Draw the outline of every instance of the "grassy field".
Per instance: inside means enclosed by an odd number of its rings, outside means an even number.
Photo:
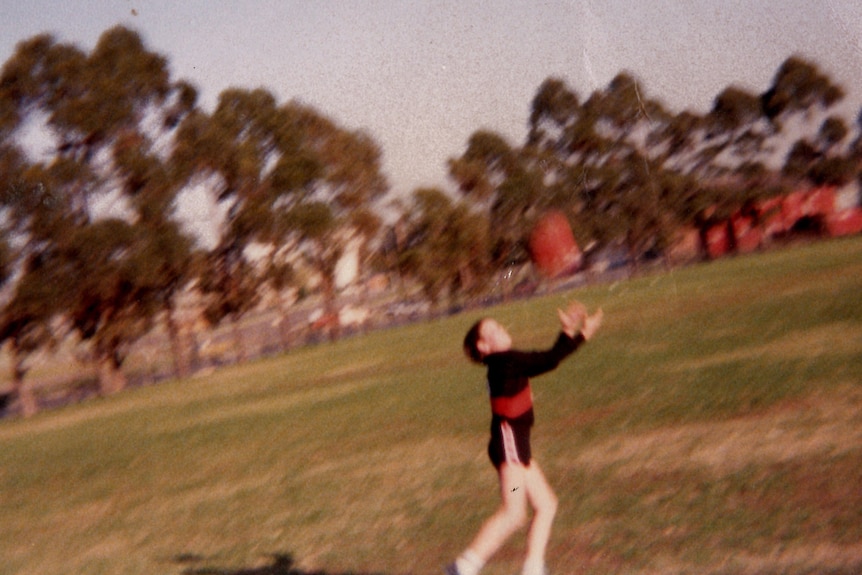
[[[216,372],[206,377],[149,387],[20,420],[0,421],[0,574],[367,575],[437,574],[468,542],[498,501],[495,475],[485,456],[489,414],[482,370],[462,359],[461,336],[479,315],[475,312],[428,323],[390,330]],[[856,574],[862,571],[862,237],[723,261],[486,310],[509,327],[518,347],[548,346],[557,332],[555,309],[573,296],[606,311],[601,333],[558,370],[534,381],[537,415],[533,450],[560,497],[560,509],[549,551],[549,565],[555,574]],[[501,551],[483,573],[497,575],[517,573],[524,544],[522,533]]]

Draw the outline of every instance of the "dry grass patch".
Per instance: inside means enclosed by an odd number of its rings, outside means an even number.
[[[862,431],[862,389],[850,382],[797,399],[784,401],[757,412],[730,419],[674,425],[640,433],[623,433],[589,444],[571,460],[559,462],[570,478],[582,478],[583,485],[562,484],[563,499],[582,520],[571,525],[575,539],[557,543],[556,554],[571,564],[583,565],[581,573],[737,575],[820,574],[848,575],[862,572]]]
[[[593,471],[613,466],[617,473],[629,474],[646,470],[664,471],[694,469],[707,470],[716,475],[732,473],[752,464],[761,465],[814,456],[826,457],[839,455],[862,445],[862,389],[847,384],[834,393],[813,395],[801,400],[790,400],[759,413],[724,421],[687,424],[634,435],[616,436],[586,448],[573,460],[572,465]]]
[[[822,325],[804,331],[789,333],[757,345],[737,348],[724,353],[717,353],[689,360],[681,360],[669,367],[674,372],[686,372],[735,362],[765,359],[778,362],[805,359],[818,359],[846,355],[850,357],[858,353],[862,339],[862,326],[848,322]]]

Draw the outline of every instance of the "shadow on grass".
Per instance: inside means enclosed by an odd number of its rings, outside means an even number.
[[[231,569],[225,569],[214,567],[190,567],[182,571],[183,575],[384,575],[380,573],[362,573],[356,572],[334,573],[319,570],[311,571],[302,570],[295,565],[295,560],[291,554],[276,554],[270,556],[271,563],[262,567]],[[188,555],[182,555],[174,558],[175,563],[194,563],[203,562],[204,558]]]

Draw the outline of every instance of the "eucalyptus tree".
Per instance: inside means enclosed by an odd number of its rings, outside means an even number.
[[[651,157],[666,169],[681,174],[692,175],[696,173],[702,158],[698,153],[706,136],[708,122],[705,117],[689,110],[675,113],[665,110],[661,115],[661,119],[647,137],[647,147],[652,150]]]
[[[400,224],[405,231],[405,237],[398,251],[398,268],[403,275],[419,284],[425,296],[434,308],[438,308],[446,302],[453,306],[460,297],[468,298],[478,295],[487,287],[488,269],[491,265],[489,254],[489,225],[486,216],[470,207],[465,201],[455,201],[437,188],[420,188],[413,191],[408,204],[403,207]]]
[[[797,181],[806,180],[815,184],[820,183],[841,184],[852,178],[854,167],[849,154],[845,155],[838,152],[838,147],[848,134],[845,121],[836,115],[835,108],[845,98],[845,90],[815,63],[798,56],[792,56],[783,62],[777,71],[770,86],[761,96],[764,115],[776,126],[776,130],[783,131],[784,127],[795,122],[794,132],[802,135],[790,145],[783,166],[783,174]]]
[[[94,361],[99,365],[101,391],[108,393],[122,388],[125,380],[120,369],[132,343],[150,329],[161,308],[153,303],[170,297],[172,281],[156,277],[165,269],[151,260],[174,258],[176,251],[157,253],[153,246],[169,243],[152,241],[153,222],[171,215],[160,211],[171,203],[144,201],[155,185],[166,198],[176,190],[166,179],[159,181],[153,166],[167,161],[167,152],[156,149],[193,105],[194,91],[187,83],[171,81],[167,59],[146,49],[138,33],[119,26],[104,32],[90,54],[45,34],[21,43],[3,69],[2,82],[5,96],[17,112],[17,125],[29,121],[42,124],[43,133],[49,135],[50,152],[33,171],[36,188],[45,192],[51,203],[49,214],[35,214],[27,228],[28,252],[24,272],[48,274],[43,279],[66,287],[58,311],[78,338],[88,345]],[[96,200],[110,200],[116,205],[112,211],[98,210]]]
[[[661,102],[648,96],[642,88],[638,79],[623,71],[611,80],[606,89],[594,93],[585,104],[586,116],[593,119],[598,137],[595,152],[593,193],[599,197],[592,201],[608,224],[596,232],[609,243],[615,237],[623,240],[628,252],[631,266],[637,267],[639,261],[646,252],[664,253],[674,232],[682,223],[678,209],[684,189],[679,185],[680,179],[665,163],[661,148],[656,147],[652,134],[659,133],[674,122]],[[599,215],[593,210],[587,210],[586,215],[595,218]]]
[[[657,181],[663,192],[663,203],[671,218],[684,228],[694,226],[704,238],[716,205],[725,195],[703,175],[710,170],[707,165],[708,155],[702,153],[704,148],[708,146],[708,136],[711,122],[706,116],[687,110],[678,113],[665,112],[665,117],[648,136],[648,146],[652,151],[649,160],[660,166],[661,174]],[[706,245],[703,240],[700,245],[701,255],[706,255]]]
[[[579,116],[581,103],[578,94],[570,89],[563,79],[549,77],[539,86],[530,106],[529,129],[527,139],[527,146],[547,149],[560,152],[555,148],[565,142],[564,135],[565,130],[571,128]]]
[[[780,124],[789,120],[794,115],[801,114],[807,119],[813,119],[815,110],[827,111],[845,98],[845,90],[841,85],[834,83],[827,73],[823,72],[816,63],[798,56],[791,56],[784,61],[777,71],[770,86],[761,96],[764,115],[773,123]]]
[[[828,161],[824,160],[824,143],[842,133],[840,126],[828,119],[821,128],[822,136],[814,140],[804,135],[790,147],[783,161],[777,160],[783,155],[789,131],[808,132],[811,119],[822,115],[843,98],[843,89],[835,84],[812,63],[797,57],[791,57],[784,62],[777,72],[770,88],[760,95],[731,84],[717,95],[709,112],[703,116],[685,113],[676,116],[652,137],[665,153],[662,160],[668,168],[676,170],[688,180],[691,193],[679,204],[703,234],[712,226],[726,224],[731,234],[730,216],[741,211],[755,216],[754,204],[761,199],[786,193],[788,177],[798,179],[811,172],[814,180],[840,177],[846,165],[833,155]]]
[[[694,221],[700,232],[702,239],[706,237],[707,230],[716,225],[726,226],[729,237],[735,237],[730,217],[741,212],[757,215],[753,207],[757,201],[776,194],[781,186],[766,165],[773,151],[768,142],[775,132],[776,126],[764,115],[761,98],[748,90],[732,85],[721,91],[714,99],[712,108],[703,119],[705,134],[701,144],[697,149],[697,159],[692,174],[697,178],[700,210],[695,213]]]
[[[796,182],[805,182],[811,185],[843,186],[854,178],[858,173],[857,162],[853,157],[852,145],[845,151],[842,146],[850,132],[842,117],[830,116],[825,119],[816,135],[812,138],[803,136],[795,142],[786,157],[782,173]]]
[[[56,312],[55,303],[57,293],[46,294],[53,286],[36,284],[23,286],[21,281],[15,279],[22,275],[21,265],[26,258],[24,222],[43,198],[37,196],[39,190],[31,190],[23,177],[29,167],[24,154],[13,142],[8,129],[10,124],[2,123],[0,127],[0,179],[6,183],[0,190],[0,205],[3,211],[0,220],[0,291],[3,295],[3,308],[0,317],[0,342],[5,343],[10,354],[12,393],[13,399],[17,400],[23,416],[34,415],[39,407],[31,387],[25,385],[24,379],[29,368],[28,357],[51,342],[50,320]],[[3,102],[6,94],[0,93],[0,107],[9,102]],[[53,297],[40,297],[47,294]]]
[[[674,130],[672,119],[660,102],[647,97],[634,75],[624,72],[615,76],[606,88],[594,92],[584,101],[561,80],[550,78],[542,84],[532,102],[528,148],[545,168],[543,174],[547,191],[556,205],[565,207],[575,221],[575,234],[582,243],[603,246],[622,240],[626,244],[633,266],[646,250],[662,248],[678,221],[667,216],[668,203],[679,204],[680,186],[669,184],[678,180],[670,177],[663,164],[675,145],[681,148],[687,146],[687,135]]]
[[[321,279],[326,315],[336,317],[336,266],[353,244],[360,252],[360,265],[365,265],[382,225],[376,209],[388,191],[388,183],[382,171],[382,151],[372,137],[363,131],[347,130],[312,107],[295,102],[289,102],[280,109],[285,118],[283,140],[291,144],[292,149],[275,168],[278,199],[275,204],[278,220],[277,237],[283,242],[292,244]],[[332,323],[330,336],[338,336],[338,323]]]
[[[257,265],[248,259],[250,245],[269,246],[268,268],[305,264],[318,274],[328,314],[335,314],[335,268],[351,242],[368,243],[380,227],[373,205],[388,189],[380,168],[381,152],[376,143],[364,133],[345,130],[313,108],[292,101],[280,106],[272,94],[265,90],[230,89],[223,92],[212,115],[197,112],[182,125],[177,159],[185,174],[206,183],[216,201],[227,204],[227,216],[217,246],[211,251],[212,276],[201,285],[214,299],[209,316],[216,322],[227,316],[235,326],[241,316],[258,303],[258,290],[250,284],[275,275],[263,269],[258,276],[250,271]]]
[[[459,190],[475,204],[489,210],[494,202],[499,188],[515,169],[517,160],[517,152],[500,134],[487,130],[478,130],[469,137],[465,151],[460,157],[448,159],[449,174],[458,185]]]
[[[226,205],[226,216],[215,245],[206,253],[198,285],[206,300],[206,317],[214,325],[227,318],[232,326],[239,360],[244,359],[245,351],[238,325],[243,316],[259,302],[259,282],[247,250],[260,235],[273,228],[270,208],[273,201],[272,165],[281,156],[277,136],[277,110],[275,98],[265,89],[250,90],[231,88],[222,92],[214,111],[210,115],[199,109],[186,118],[180,126],[174,158],[178,173],[191,185],[205,184],[214,201]]]
[[[28,416],[36,412],[38,404],[31,389],[23,383],[29,369],[28,358],[37,351],[51,347],[58,337],[53,321],[64,312],[70,285],[61,280],[57,269],[52,265],[57,255],[56,240],[64,236],[74,223],[69,206],[69,198],[57,194],[54,183],[61,174],[76,173],[70,162],[55,161],[49,166],[32,164],[25,151],[14,144],[17,132],[30,116],[49,113],[44,100],[40,101],[43,86],[62,57],[76,60],[84,57],[71,46],[58,47],[50,36],[39,36],[17,46],[16,54],[4,64],[0,77],[0,143],[2,147],[2,206],[3,244],[12,248],[8,262],[13,268],[3,273],[6,280],[0,337],[8,344],[11,358],[13,390],[18,395],[23,415]]]
[[[179,219],[177,212],[177,197],[185,182],[174,167],[170,144],[163,146],[138,133],[128,133],[118,141],[113,153],[114,169],[118,188],[132,213],[138,237],[134,247],[138,255],[137,283],[155,305],[154,312],[163,316],[169,340],[175,375],[180,378],[189,375],[190,368],[186,348],[181,339],[177,317],[177,297],[187,284],[194,279],[193,256],[195,248],[194,241]],[[167,119],[172,125],[176,120],[176,116]]]
[[[758,157],[762,152],[765,139],[770,134],[770,125],[762,111],[761,100],[757,95],[736,86],[729,86],[715,97],[712,108],[705,118],[707,131],[704,145],[699,154],[703,157],[701,176],[708,178],[716,177],[716,172],[732,171],[742,163]]]
[[[482,264],[475,269],[485,275],[481,282],[488,283],[496,273],[498,282],[502,287],[506,296],[518,269],[528,261],[527,239],[535,222],[550,199],[546,192],[543,167],[529,150],[513,147],[500,135],[492,131],[479,130],[470,135],[463,155],[448,160],[449,172],[462,197],[473,210],[488,220],[487,253],[477,261]],[[491,263],[490,268],[484,264],[485,259]]]

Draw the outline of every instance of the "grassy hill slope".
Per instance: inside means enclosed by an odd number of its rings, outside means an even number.
[[[485,455],[489,414],[482,370],[466,362],[460,350],[462,335],[481,312],[472,312],[438,321],[390,330],[220,371],[206,377],[145,388],[20,420],[0,421],[0,573],[341,575],[435,573],[465,546],[498,501],[496,479]],[[620,283],[600,285],[487,310],[509,327],[519,348],[550,345],[557,330],[555,310],[573,296],[606,311],[600,334],[556,371],[534,381],[537,416],[533,451],[560,496],[560,510],[548,554],[553,573],[851,574],[862,570],[862,261],[862,239],[855,238],[722,261]],[[525,537],[519,536],[483,572],[494,575],[517,571]]]

